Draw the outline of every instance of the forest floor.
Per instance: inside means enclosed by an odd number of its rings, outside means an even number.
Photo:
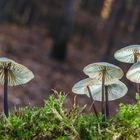
[[[13,87],[9,87],[9,105],[11,110],[16,106],[21,107],[30,105],[31,106],[40,106],[44,104],[44,100],[48,98],[52,93],[53,95],[52,89],[56,89],[58,91],[62,91],[69,95],[66,101],[66,106],[71,107],[75,95],[71,91],[73,85],[80,80],[87,77],[82,71],[85,66],[91,63],[96,62],[103,61],[102,56],[104,55],[104,51],[102,48],[96,49],[89,41],[85,39],[80,40],[79,36],[76,36],[69,42],[67,59],[63,62],[59,62],[50,58],[50,53],[51,47],[53,43],[52,39],[48,35],[48,31],[43,28],[36,28],[36,27],[29,29],[24,27],[20,27],[15,25],[0,25],[0,55],[6,57],[10,58],[26,66],[34,72],[35,78],[27,84],[25,85]],[[111,113],[114,114],[114,112],[118,110],[118,103],[122,102],[131,103],[135,101],[130,97],[132,96],[127,96],[118,101],[110,102],[111,106]],[[90,105],[90,100],[85,96],[78,96],[76,102],[81,105],[88,104],[86,112],[87,111]],[[3,90],[1,86],[0,91],[0,106],[2,112],[3,100]],[[96,102],[97,107],[99,111],[100,105],[99,107],[100,102]],[[81,41],[82,47],[79,44],[79,40]]]

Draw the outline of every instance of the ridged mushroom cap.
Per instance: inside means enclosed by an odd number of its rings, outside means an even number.
[[[136,63],[131,66],[126,74],[127,79],[128,79],[133,82],[136,83],[140,83],[140,62],[138,62]]]
[[[135,56],[133,55],[137,54],[137,62],[140,61],[140,45],[129,45],[129,46],[119,49],[121,50],[116,51],[114,55],[115,59],[117,59],[119,61],[127,63],[135,63],[135,57],[134,59]]]
[[[0,60],[0,84],[2,84],[3,86],[4,82],[4,69],[6,68],[8,71],[8,86],[14,86],[24,84],[28,82],[32,79],[34,78],[34,74],[26,67],[20,64],[19,64],[12,60],[4,57],[1,57]]]
[[[124,83],[120,81],[117,81],[116,83],[109,85],[108,86],[108,101],[112,101],[118,99],[122,97],[127,94],[128,89]],[[97,101],[102,101],[102,86],[100,85],[92,85],[94,86],[90,86],[91,94],[94,100]],[[89,94],[86,95],[89,97]]]
[[[83,69],[83,72],[91,78],[94,78],[94,82],[96,79],[96,84],[102,84],[103,71],[105,71],[105,84],[115,83],[113,82],[115,81],[122,78],[124,74],[123,73],[122,69],[119,67],[109,63],[105,62],[99,62],[97,63],[90,64]]]
[[[82,80],[81,80],[75,84],[74,85],[72,88],[72,92],[78,94],[89,94],[88,91],[87,86],[92,87],[94,85],[96,85],[96,80],[94,81],[95,80],[91,78],[87,78]],[[107,84],[105,85],[110,85],[111,83]],[[115,81],[113,82],[115,82],[119,81],[117,80]]]
[[[85,94],[89,91],[87,91],[87,86],[95,84],[94,83],[94,82],[91,78],[88,78],[81,80],[75,84],[72,88],[72,92],[78,94]]]

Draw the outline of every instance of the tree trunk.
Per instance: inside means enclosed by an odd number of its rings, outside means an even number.
[[[74,0],[68,0],[65,4],[64,8],[61,14],[63,15],[57,16],[58,17],[54,20],[54,24],[53,24],[51,32],[52,32],[52,36],[54,40],[54,42],[53,47],[51,52],[51,56],[57,60],[65,60],[67,53],[67,47],[69,40],[70,40],[73,29],[74,20],[75,14],[75,7],[76,1]]]
[[[117,31],[118,33],[119,26],[123,16],[124,8],[125,2],[124,0],[122,1],[117,1],[118,3],[116,6],[115,4],[116,8],[113,12],[114,12],[112,16],[113,19],[111,24],[110,26],[112,27],[109,27],[108,38],[107,46],[106,51],[104,57],[105,60],[108,61],[112,61],[110,60],[110,56],[111,54],[113,49],[116,36]]]

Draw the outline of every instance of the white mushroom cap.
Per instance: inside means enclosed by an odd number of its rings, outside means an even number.
[[[126,74],[127,79],[128,79],[133,82],[136,83],[140,83],[140,62],[138,62],[136,63],[131,66]]]
[[[84,79],[76,83],[72,88],[72,92],[78,94],[87,94],[88,93],[87,86],[92,85],[94,84],[93,80],[91,78],[87,78],[85,79]]]
[[[114,65],[106,62],[97,62],[99,63],[94,63],[89,65],[84,68],[83,72],[91,78],[94,78],[94,82],[96,78],[96,84],[102,84],[103,71],[105,71],[105,84],[115,83],[113,82],[115,81],[122,78],[123,77],[123,73],[122,69],[117,66]]]
[[[0,82],[3,86],[4,82],[4,69],[6,68],[8,71],[8,85],[10,86],[14,86],[24,84],[30,81],[30,80],[34,78],[34,76],[32,72],[26,67],[20,64],[19,64],[12,60],[4,57],[1,57],[0,60]]]
[[[120,98],[124,96],[124,94],[125,96],[128,90],[125,84],[120,81],[117,81],[116,83],[109,85],[108,86],[108,101],[112,101]],[[102,86],[100,85],[92,85],[94,86],[90,86],[91,93],[94,100],[97,101],[102,101]],[[89,94],[86,95],[89,96]]]
[[[127,63],[135,63],[134,57],[136,57],[133,55],[137,54],[137,62],[140,61],[140,45],[130,45],[128,46],[123,48],[115,52],[114,56],[116,60],[117,59],[119,61]]]
[[[87,86],[91,87],[95,85],[96,85],[96,80],[94,81],[95,80],[91,78],[88,78],[81,80],[75,84],[72,88],[72,92],[78,94],[89,94],[87,87]],[[115,81],[113,82],[115,82],[119,81],[117,80]],[[111,84],[113,83],[109,83],[109,85]],[[107,83],[106,85],[108,85]]]

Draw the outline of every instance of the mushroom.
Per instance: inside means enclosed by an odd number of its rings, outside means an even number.
[[[115,59],[117,59],[119,61],[127,63],[135,63],[139,61],[140,61],[140,45],[129,45],[129,46],[119,49],[121,50],[116,51],[114,55]]]
[[[118,81],[115,82],[115,83],[108,85],[105,86],[106,92],[107,95],[108,93],[108,96],[106,96],[106,100],[104,101],[106,101],[105,106],[106,117],[110,116],[109,115],[109,106],[108,101],[112,101],[118,99],[122,97],[126,94],[128,90],[125,84],[122,82],[118,80]],[[89,86],[89,87],[91,91],[92,96],[95,101],[102,101],[102,86],[100,85],[92,85],[94,86]],[[87,95],[89,96],[88,93]]]
[[[128,46],[123,48],[115,52],[114,57],[119,61],[126,63],[135,63],[139,61],[140,61],[140,45],[130,45]],[[140,92],[139,89],[139,84],[136,84],[136,91],[139,92]]]
[[[102,86],[102,101],[101,106],[102,114],[104,114],[104,105],[105,87],[106,84],[109,84],[113,83],[119,79],[121,79],[123,75],[123,73],[122,69],[117,66],[114,65],[106,62],[97,62],[99,63],[94,63],[87,66],[83,69],[84,73],[89,76],[89,77],[95,79],[93,80],[97,82],[94,84],[101,84]],[[107,98],[106,96],[105,98]],[[107,94],[106,95],[107,97]]]
[[[140,83],[140,62],[138,62],[136,63],[131,66],[126,74],[127,79],[128,79],[133,82],[136,83]]]
[[[28,82],[35,77],[34,76],[33,74],[29,69],[22,65],[17,63],[14,61],[10,59],[3,57],[1,57],[0,60],[0,84],[4,85],[4,112],[7,118],[9,116],[8,107],[8,86],[14,86],[24,84]]]
[[[93,79],[89,78],[85,78],[87,79],[84,79],[76,83],[72,88],[72,92],[78,94],[88,94],[93,103],[93,108],[96,116],[98,119],[98,116],[96,108],[94,104],[94,100],[93,100],[89,86],[89,85],[93,85],[94,82]]]

